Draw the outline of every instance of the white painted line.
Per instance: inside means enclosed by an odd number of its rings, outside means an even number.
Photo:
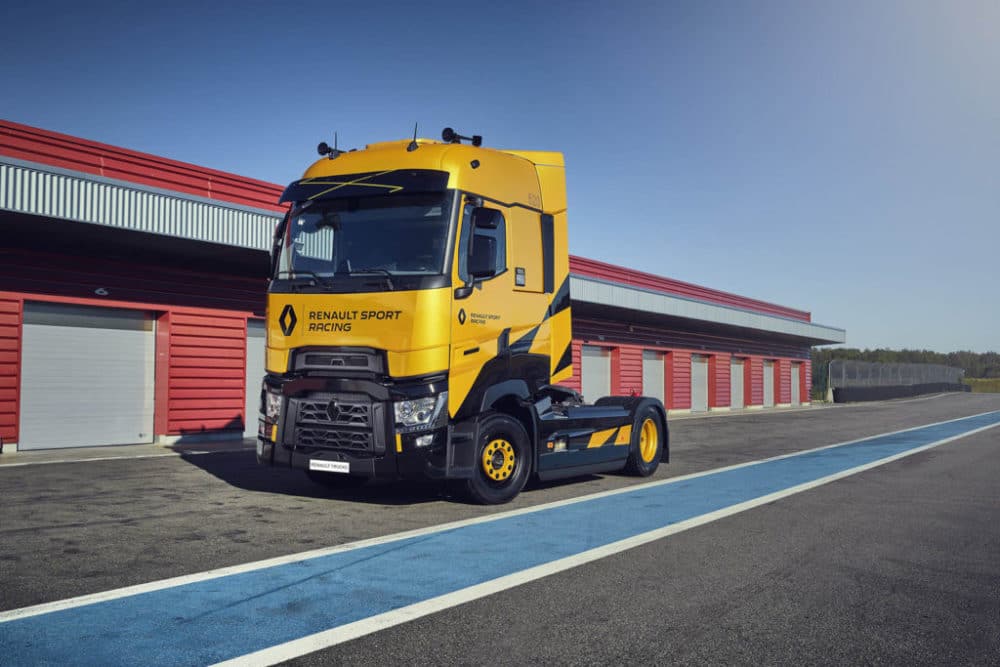
[[[395,610],[361,620],[219,663],[215,667],[241,667],[271,665],[314,652],[521,585],[652,542],[659,539],[761,506],[947,443],[999,426],[998,422],[922,446],[748,501],[554,561]]]
[[[106,461],[137,459],[145,459],[215,454],[254,451],[252,447],[243,447],[239,448],[216,450],[204,450],[177,452],[169,452],[154,454],[146,454],[111,456],[74,459],[61,459],[8,463],[0,462],[0,469],[11,467],[19,467],[40,465],[74,463],[84,463]]]
[[[829,445],[703,471],[666,479],[643,483],[528,507],[455,521],[334,546],[321,548],[162,580],[0,612],[0,623],[82,606],[209,580],[383,544],[493,521],[634,491],[640,489],[679,483],[687,480],[859,442],[873,438],[903,433],[993,413],[997,411],[981,413],[864,437]],[[976,429],[902,454],[905,455],[1000,425],[1000,423]],[[901,457],[898,455],[867,465],[871,467]],[[865,469],[864,465],[856,470]]]

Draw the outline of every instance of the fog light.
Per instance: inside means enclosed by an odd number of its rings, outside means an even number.
[[[416,447],[424,447],[428,446],[432,443],[433,439],[433,434],[428,434],[420,436],[415,439],[414,443]]]

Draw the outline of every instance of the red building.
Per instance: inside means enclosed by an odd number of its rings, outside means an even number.
[[[32,449],[255,435],[258,394],[263,368],[263,313],[271,232],[283,209],[276,205],[282,186],[0,120],[0,231],[4,240],[0,256],[0,434],[5,450]],[[568,383],[588,396],[640,393],[660,396],[671,412],[759,408],[809,403],[811,345],[845,341],[845,331],[812,323],[809,313],[584,258],[571,257],[571,295],[574,312],[574,377]]]

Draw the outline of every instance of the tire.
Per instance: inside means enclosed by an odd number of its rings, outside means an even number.
[[[504,504],[515,498],[524,486],[529,475],[532,450],[527,433],[521,423],[505,414],[493,413],[488,415],[480,422],[475,461],[475,472],[472,478],[465,480],[463,487],[464,494],[473,502],[480,504]]]
[[[369,477],[355,476],[332,472],[312,470],[305,470],[307,477],[313,482],[322,486],[333,489],[349,489],[362,487],[368,483]]]
[[[651,405],[641,406],[636,413],[632,428],[632,441],[630,447],[630,452],[624,470],[628,474],[641,477],[647,477],[653,474],[658,467],[663,454],[664,444],[664,427],[660,413]]]

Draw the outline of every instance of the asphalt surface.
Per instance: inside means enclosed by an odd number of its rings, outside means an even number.
[[[298,664],[412,663],[449,664],[778,663],[1000,664],[1000,428],[995,428],[761,507],[296,660]],[[485,508],[458,503],[437,485],[389,485],[338,495],[312,484],[299,472],[257,468],[251,451],[0,468],[0,610],[10,609],[562,499],[634,484],[639,480],[609,474],[532,487],[507,507]],[[656,474],[668,478],[1000,408],[1000,396],[964,394],[885,403],[680,420],[671,423],[672,461]]]

